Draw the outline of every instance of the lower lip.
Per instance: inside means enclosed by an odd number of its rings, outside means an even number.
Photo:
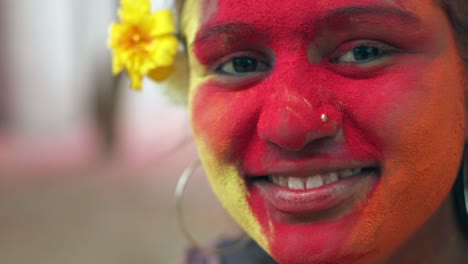
[[[337,207],[347,202],[359,200],[360,197],[367,197],[367,195],[374,187],[379,179],[376,172],[368,172],[353,176],[345,179],[341,179],[336,182],[318,188],[302,190],[297,190],[291,189],[269,182],[260,182],[254,186],[260,189],[260,193],[264,196],[265,202],[277,210],[284,213],[294,214],[317,213]]]

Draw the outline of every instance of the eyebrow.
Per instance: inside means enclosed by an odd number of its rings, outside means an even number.
[[[323,17],[319,20],[325,21],[337,18],[341,18],[365,15],[372,14],[370,15],[389,16],[396,17],[404,20],[408,20],[416,22],[422,20],[415,14],[393,6],[383,6],[377,5],[375,6],[351,6],[343,7],[327,11]]]
[[[304,22],[303,27],[318,29],[332,24],[344,19],[359,18],[363,18],[367,16],[376,16],[385,17],[393,19],[397,19],[405,23],[412,24],[421,23],[421,18],[415,14],[393,6],[383,5],[357,6],[350,6],[342,7],[327,11],[323,16],[318,17],[314,17],[309,20]],[[192,46],[197,45],[197,43],[222,34],[230,36],[248,36],[252,34],[262,35],[262,32],[252,24],[236,21],[212,25],[206,24],[200,29],[194,41],[189,45]]]
[[[232,22],[228,23],[217,24],[212,26],[205,26],[200,29],[198,34],[193,42],[190,46],[198,45],[196,43],[202,42],[213,37],[221,35],[230,36],[251,36],[251,34],[255,34],[259,35],[259,30],[253,25],[248,23],[240,22]]]

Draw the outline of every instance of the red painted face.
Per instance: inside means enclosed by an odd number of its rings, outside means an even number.
[[[402,4],[391,1],[367,0],[302,0],[291,1],[255,0],[203,1],[198,7],[192,0],[189,10],[185,12],[188,42],[190,46],[191,70],[190,108],[194,132],[200,154],[215,192],[226,208],[254,239],[281,263],[331,263],[372,262],[385,259],[427,221],[447,195],[455,178],[462,150],[464,122],[462,68],[449,23],[443,11],[430,0],[407,0]]]

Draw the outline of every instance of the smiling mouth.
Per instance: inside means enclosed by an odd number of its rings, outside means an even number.
[[[329,169],[319,173],[318,172],[310,173],[310,175],[297,171],[289,173],[285,171],[271,175],[246,177],[247,184],[253,196],[260,196],[272,211],[293,215],[303,215],[309,213],[321,215],[325,212],[329,212],[328,216],[322,219],[327,219],[339,217],[352,211],[358,203],[365,201],[378,182],[381,174],[379,167],[373,165],[369,167],[355,167],[343,169]]]
[[[354,176],[373,173],[377,173],[378,168],[374,167],[365,167],[361,168],[357,168],[341,170],[333,171],[325,173],[321,173],[315,174],[311,176],[305,177],[299,177],[280,175],[268,176],[264,176],[252,178],[252,182],[259,181],[268,182],[277,185],[293,190],[307,190],[320,188],[320,187],[332,184],[338,181],[346,179]]]
[[[291,190],[307,190],[320,188],[320,187],[332,184],[338,181],[346,179],[354,176],[363,175],[370,175],[368,174],[380,175],[380,169],[377,167],[362,167],[358,168],[339,170],[322,173],[317,173],[310,176],[304,177],[299,177],[283,175],[269,175],[263,176],[247,177],[247,181],[251,183],[272,183]]]

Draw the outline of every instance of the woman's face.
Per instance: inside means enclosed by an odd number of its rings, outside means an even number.
[[[281,263],[347,263],[357,261],[370,263],[387,257],[425,223],[447,196],[456,177],[464,141],[464,103],[463,70],[449,22],[443,10],[431,0],[298,0],[294,1],[272,0],[188,0],[182,21],[189,49],[191,72],[190,103],[191,119],[199,153],[214,191],[227,210],[260,245]]]

